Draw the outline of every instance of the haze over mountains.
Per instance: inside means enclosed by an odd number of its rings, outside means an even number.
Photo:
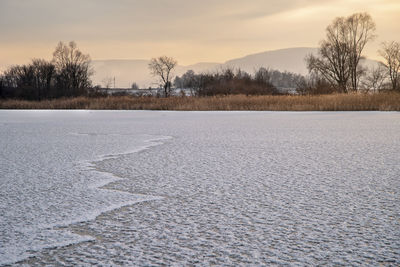
[[[308,73],[305,61],[307,55],[317,53],[318,48],[302,47],[291,48],[268,51],[249,55],[244,57],[230,60],[224,63],[218,63],[208,62],[195,64],[186,66],[178,65],[173,75],[181,75],[188,70],[192,70],[197,73],[217,71],[226,67],[230,67],[239,68],[251,74],[260,67],[264,67],[274,69],[281,71],[287,71],[304,75]],[[115,84],[116,88],[130,88],[133,82],[136,82],[140,88],[157,87],[158,85],[157,78],[151,76],[148,66],[150,60],[93,60],[93,65],[95,72],[93,79],[94,84],[104,86],[104,80],[115,78]],[[373,61],[367,60],[367,65],[371,65]]]
[[[93,60],[92,62],[95,72],[92,78],[95,85],[100,84],[98,85],[104,86],[104,80],[115,78],[116,88],[130,88],[133,82],[136,82],[140,88],[157,87],[159,84],[156,78],[151,75],[148,66],[150,60]],[[180,75],[191,69],[198,73],[218,69],[216,68],[222,64],[216,63],[198,63],[193,65],[185,66],[178,65],[173,75]]]
[[[174,73],[176,75],[181,75],[188,70],[192,70],[198,73],[218,70],[229,66],[239,68],[252,74],[256,68],[263,67],[267,67],[283,71],[288,71],[303,74],[307,73],[306,65],[304,61],[305,56],[311,53],[315,53],[318,48],[302,48],[292,48],[269,51],[250,55],[241,58],[233,59],[223,63],[204,62],[186,66],[178,65]],[[158,87],[157,79],[151,76],[148,67],[149,60],[93,60],[93,65],[95,72],[93,79],[94,84],[104,85],[104,80],[108,78],[115,78],[116,88],[130,88],[132,83],[135,82],[142,88],[146,88],[150,86],[154,87]]]

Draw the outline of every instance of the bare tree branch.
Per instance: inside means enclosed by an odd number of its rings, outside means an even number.
[[[163,84],[164,89],[165,97],[168,97],[170,95],[171,85],[171,78],[173,69],[177,66],[177,62],[174,58],[165,56],[161,56],[161,57],[151,59],[150,63],[149,64],[149,68],[151,72],[152,75],[159,78]]]
[[[322,41],[319,49],[319,53],[318,57],[311,55],[306,58],[307,66],[310,72],[315,72],[321,75],[333,85],[338,87],[343,92],[348,92],[349,88],[356,92],[360,80],[360,76],[364,73],[359,63],[362,56],[362,52],[367,42],[374,38],[375,24],[369,14],[365,13],[357,13],[347,17],[338,17],[326,28],[326,39]]]
[[[383,49],[379,50],[379,54],[385,59],[384,65],[385,65],[392,84],[392,89],[395,90],[399,90],[400,92],[400,43],[392,41],[393,42],[387,43],[386,42],[382,44],[382,48]]]

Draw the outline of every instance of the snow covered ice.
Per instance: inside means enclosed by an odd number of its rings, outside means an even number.
[[[400,265],[400,113],[362,112],[302,112],[166,112],[144,111],[0,111],[0,265],[151,265],[293,265]]]

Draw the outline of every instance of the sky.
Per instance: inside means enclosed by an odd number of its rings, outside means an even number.
[[[162,55],[175,57],[182,66],[201,62],[221,62],[254,53],[290,47],[317,47],[325,35],[325,29],[335,17],[350,15],[357,12],[368,12],[377,24],[377,38],[366,47],[365,54],[369,58],[378,59],[377,50],[383,41],[400,41],[400,0],[216,0],[38,0],[0,0],[0,69],[11,64],[20,64],[27,63],[33,58],[51,59],[55,47],[59,41],[67,42],[74,39],[81,51],[90,54],[92,59],[148,59]]]

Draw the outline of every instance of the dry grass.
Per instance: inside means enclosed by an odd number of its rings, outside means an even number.
[[[289,111],[378,111],[400,111],[400,93],[383,93],[379,94],[342,94],[311,96],[249,96],[239,95],[208,97],[175,97],[165,98],[119,96],[100,98],[93,98],[81,97],[40,101],[8,100],[0,100],[0,109],[81,109],[104,110],[210,110],[246,110]]]

